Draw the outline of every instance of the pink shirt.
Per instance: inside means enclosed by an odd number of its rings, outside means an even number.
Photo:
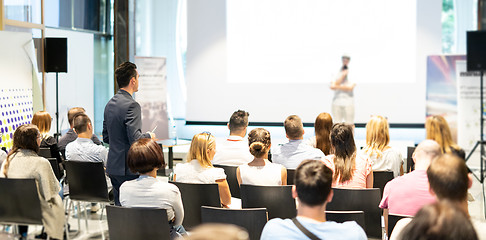
[[[382,200],[379,206],[380,208],[389,209],[389,213],[414,216],[421,207],[427,204],[434,203],[437,199],[429,193],[429,185],[427,175],[425,170],[415,170],[408,174],[396,178],[386,184]]]
[[[366,188],[366,180],[368,175],[372,172],[371,163],[368,157],[358,153],[355,162],[355,168],[351,180],[347,181],[343,183],[337,182],[333,182],[332,187],[341,188],[353,188],[362,189]],[[334,159],[334,155],[327,155],[323,160],[324,164],[332,170],[334,175],[335,170]]]

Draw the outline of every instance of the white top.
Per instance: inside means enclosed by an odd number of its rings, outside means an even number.
[[[241,184],[257,185],[276,186],[282,185],[282,180],[281,172],[283,166],[279,164],[272,163],[265,159],[265,166],[250,166],[247,164],[242,165],[238,168],[240,169]]]
[[[218,141],[216,145],[216,153],[212,161],[212,164],[235,166],[237,166],[253,161],[253,156],[250,154],[249,149],[248,141],[240,136],[230,136],[223,141]]]
[[[202,167],[199,163],[197,159],[195,159],[187,163],[181,163],[177,164],[174,170],[174,174],[176,175],[176,181],[186,183],[215,183],[216,180],[226,179],[226,174],[224,173],[224,169],[211,167],[210,168]]]
[[[272,158],[272,162],[281,164],[288,169],[296,169],[300,163],[304,160],[321,160],[325,156],[323,152],[316,148],[312,147],[307,144],[302,140],[289,140],[288,143],[278,145],[271,149]]]
[[[310,138],[305,141],[308,145],[313,147],[316,148],[317,144],[316,136],[314,136]]]
[[[7,153],[4,151],[0,149],[0,166],[7,157]]]
[[[106,163],[108,155],[108,150],[104,146],[95,144],[91,139],[78,137],[76,140],[67,144],[65,152],[67,160],[71,160],[89,162],[103,162],[106,167]]]
[[[404,161],[401,154],[398,150],[391,148],[387,148],[389,149],[385,150],[380,158],[378,158],[376,153],[372,155],[369,157],[371,161],[373,171],[393,171],[394,175],[394,177],[396,177],[400,175],[400,167],[404,162]],[[366,152],[365,154],[363,150],[363,154],[366,155]]]
[[[120,202],[123,207],[137,207],[160,208],[166,209],[168,218],[169,221],[175,218],[174,226],[177,226],[182,224],[184,216],[184,211],[180,192],[177,186],[146,175],[142,175],[137,179],[124,182],[120,188]]]

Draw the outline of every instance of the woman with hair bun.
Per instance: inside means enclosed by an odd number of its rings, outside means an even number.
[[[267,160],[271,144],[270,134],[266,129],[260,128],[255,128],[248,135],[248,137],[250,152],[255,158],[249,163],[242,165],[237,168],[237,179],[239,184],[276,186],[287,184],[287,171],[285,167],[279,164],[273,163]]]

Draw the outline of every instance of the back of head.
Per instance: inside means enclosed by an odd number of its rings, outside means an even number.
[[[134,173],[144,174],[150,172],[155,168],[159,169],[165,167],[165,164],[162,149],[155,141],[149,138],[142,138],[133,143],[128,152],[127,157],[127,164],[130,170]]]
[[[243,110],[237,110],[239,111],[235,111],[231,116],[228,123],[228,126],[230,130],[230,134],[232,133],[236,133],[245,130],[245,129],[248,125],[248,121],[249,113]]]
[[[8,168],[12,157],[19,149],[31,150],[37,153],[39,152],[39,145],[37,141],[40,137],[40,133],[36,125],[32,124],[25,124],[18,127],[15,131],[13,137],[13,146],[7,157],[5,161],[4,171],[4,175],[7,176]]]
[[[294,183],[296,187],[298,198],[300,202],[308,206],[315,206],[324,204],[328,197],[331,190],[333,175],[332,170],[328,168],[325,164],[320,161],[312,160],[305,160],[300,164],[296,170],[295,175]]]
[[[390,141],[389,130],[389,126],[388,122],[386,118],[381,116],[373,116],[368,122],[366,126],[366,146],[363,150],[369,155],[377,154],[379,158],[383,151],[388,145]]]
[[[130,79],[137,76],[137,70],[136,72],[137,66],[133,63],[129,62],[125,62],[116,68],[115,73],[115,77],[119,88],[123,88],[129,85]]]
[[[85,113],[85,109],[81,107],[74,107],[70,109],[69,108],[68,115],[68,119],[70,126],[73,126],[73,120],[75,115],[79,113]]]
[[[289,139],[293,140],[302,138],[304,133],[303,125],[302,121],[300,117],[296,115],[289,115],[284,122],[284,126],[286,133],[289,138]]]
[[[353,134],[353,130],[352,126],[344,123],[338,123],[333,126],[330,136],[331,140],[331,145],[334,151],[334,155],[335,173],[333,177],[334,180],[339,180],[339,182],[345,182],[351,180],[355,166],[356,150]]]
[[[73,118],[73,127],[77,134],[80,134],[86,132],[88,129],[88,124],[91,124],[91,121],[87,115],[83,112],[76,114]]]
[[[404,228],[398,238],[404,240],[452,240],[461,239],[476,240],[478,237],[474,228],[466,214],[455,204],[445,201],[441,201],[433,204],[424,206],[415,216],[411,222]]]
[[[448,124],[444,117],[438,115],[434,115],[427,118],[425,123],[426,133],[426,139],[435,140],[440,146],[443,153],[450,153],[450,146],[458,148],[452,140],[451,132]]]
[[[251,131],[248,135],[248,140],[249,144],[250,152],[254,157],[259,158],[263,157],[269,151],[271,144],[271,138],[270,134],[266,129],[262,128],[256,128]]]
[[[249,235],[246,230],[238,226],[229,224],[215,223],[205,223],[207,224],[202,224],[193,229],[190,234],[183,239],[190,240],[249,240]]]
[[[208,167],[212,166],[211,160],[207,150],[214,149],[216,144],[215,141],[215,137],[209,133],[203,132],[204,133],[200,133],[193,136],[188,154],[187,155],[187,160],[190,161],[196,159],[198,160],[201,165],[201,166]]]
[[[469,179],[467,166],[464,160],[452,154],[444,154],[438,158],[434,159],[427,170],[427,174],[430,186],[430,187],[440,200],[446,199],[452,201],[467,201],[467,193],[469,186]]]
[[[32,124],[36,125],[41,134],[44,134],[49,132],[51,127],[51,123],[52,119],[49,113],[45,111],[39,111],[35,113],[32,119]]]
[[[433,140],[424,140],[417,146],[414,153],[416,164],[420,164],[420,162],[425,162],[427,166],[434,158],[439,157],[442,153],[441,154],[441,149],[438,143]]]
[[[329,155],[330,153],[330,132],[332,128],[333,124],[332,116],[328,113],[324,112],[318,115],[315,121],[315,126],[314,124],[315,129],[316,143],[316,148],[320,149],[325,155]]]

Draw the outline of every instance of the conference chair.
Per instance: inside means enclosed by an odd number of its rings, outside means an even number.
[[[362,189],[355,189],[333,188],[334,195],[332,201],[327,204],[326,210],[331,211],[363,211],[365,215],[366,232],[369,237],[380,238],[382,237],[381,216],[381,209],[378,207],[381,199],[380,188]]]
[[[91,203],[100,203],[102,207],[101,209],[100,224],[103,217],[103,213],[106,203],[110,203],[111,201],[109,197],[105,174],[104,168],[102,162],[95,162],[69,161],[65,161],[67,177],[69,189],[69,196],[72,206],[72,201],[77,201],[78,225],[78,230],[80,230],[80,213],[81,209],[80,202]],[[86,231],[89,233],[87,208],[84,212],[85,218]],[[101,231],[102,239],[105,239],[103,230]]]
[[[38,155],[45,158],[52,158],[51,149],[49,148],[42,147],[38,149],[40,150],[39,151]]]
[[[194,227],[201,223],[201,206],[221,207],[218,184],[215,183],[209,184],[183,183],[179,182],[170,182],[177,186],[180,191],[184,209],[184,217],[183,224],[184,228],[189,230]]]
[[[379,188],[381,193],[381,196],[383,196],[385,184],[394,179],[394,175],[393,171],[373,171],[373,188]]]
[[[50,163],[51,166],[54,173],[54,174],[58,180],[59,181],[60,181],[63,175],[62,173],[61,175],[61,171],[58,163],[56,158],[47,158]]]
[[[238,209],[231,209],[202,206],[201,209],[201,215],[202,223],[220,223],[233,224],[245,228],[248,232],[251,240],[256,240],[260,239],[261,234],[264,227],[267,222],[267,212],[265,208]]]
[[[294,185],[294,181],[295,171],[297,170],[293,169],[287,169],[287,185]]]
[[[364,230],[366,229],[365,222],[365,216],[363,211],[326,211],[326,220],[331,221],[337,222],[338,223],[342,223],[348,221],[354,221],[360,225]]]
[[[149,239],[166,240],[170,240],[170,229],[166,209],[156,208],[128,208],[108,205],[106,207],[108,223],[108,228],[110,239],[121,240],[145,240]]]
[[[412,156],[416,148],[417,147],[407,147],[407,162],[406,171],[404,171],[408,173],[414,170],[415,168],[414,164],[415,164],[412,158]]]
[[[386,229],[387,235],[389,239],[394,228],[398,221],[404,218],[413,218],[413,216],[405,215],[392,214],[388,214],[388,229]]]
[[[14,233],[17,234],[17,225],[43,225],[42,221],[41,206],[37,185],[35,179],[20,179],[0,178],[0,223],[5,224],[13,224]],[[67,233],[67,226],[66,229],[66,236],[69,237]]]
[[[292,186],[287,185],[285,186],[263,186],[249,185],[241,184],[240,189],[242,204],[242,208],[266,208],[268,212],[269,219],[278,218],[292,218],[296,216],[296,205],[295,200],[292,196]]]
[[[214,167],[223,168],[227,177],[226,179],[230,188],[231,196],[236,198],[240,198],[240,190],[239,185],[237,179],[237,173],[236,175],[237,166],[214,165],[213,165]]]

